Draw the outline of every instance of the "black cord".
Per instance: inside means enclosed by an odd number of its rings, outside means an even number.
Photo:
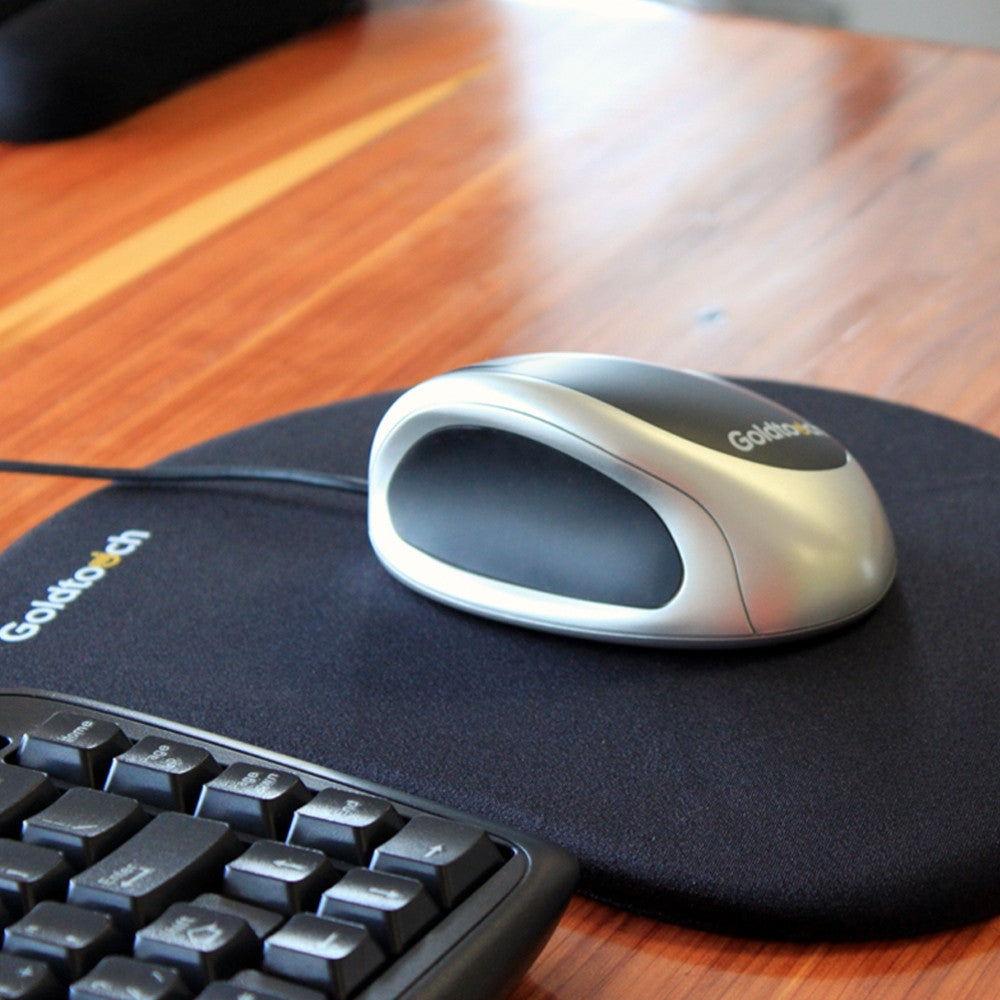
[[[0,459],[0,473],[9,473],[99,479],[125,484],[156,485],[174,485],[193,482],[228,481],[262,481],[339,490],[367,495],[367,479],[347,475],[318,473],[305,470],[262,467],[220,466],[155,466],[143,468],[119,468],[8,460]]]

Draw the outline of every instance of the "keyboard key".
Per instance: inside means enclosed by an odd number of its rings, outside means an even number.
[[[295,810],[311,797],[296,775],[283,771],[242,763],[232,764],[203,788],[194,815],[227,822],[240,831],[276,840],[283,840]]]
[[[246,922],[258,939],[262,941],[281,926],[285,919],[283,915],[251,904],[214,893],[204,893],[192,900],[192,905],[217,912],[227,913],[239,917]]]
[[[112,955],[102,959],[90,973],[71,985],[69,992],[69,1000],[187,1000],[192,995],[177,970],[166,966],[142,962],[122,955]]]
[[[0,765],[0,1000],[360,1000],[368,998],[496,996],[489,984],[509,981],[537,949],[572,888],[573,860],[556,849],[502,829],[434,819],[438,807],[354,780],[317,766],[110,708],[50,696],[0,694],[0,718],[15,740],[0,736],[7,760]],[[486,964],[469,962],[468,955],[487,955]],[[489,877],[499,864],[507,874]]]
[[[296,810],[287,839],[289,843],[320,850],[332,857],[357,865],[367,865],[375,848],[401,829],[404,822],[390,802],[377,798],[332,788],[322,789],[310,802]]]
[[[452,908],[476,886],[501,865],[502,857],[497,848],[481,829],[430,816],[419,816],[410,821],[402,831],[375,850],[371,865],[373,869],[415,878],[423,883],[437,903],[447,909]]]
[[[24,821],[21,840],[61,851],[69,863],[78,869],[90,866],[137,832],[146,822],[147,816],[135,800],[87,788],[71,788],[43,811]]]
[[[47,775],[43,772],[23,767],[0,765],[0,836],[16,835],[24,818],[46,807],[57,797],[57,790]]]
[[[245,853],[228,864],[224,874],[224,891],[231,896],[290,915],[297,912],[314,909],[321,893],[337,879],[338,874],[327,857],[319,851],[276,843],[271,841],[260,841],[253,844]]]
[[[339,882],[324,893],[318,909],[319,915],[364,924],[387,953],[398,956],[437,920],[439,910],[422,884],[416,880],[359,868],[347,873]]]
[[[328,1000],[323,993],[286,980],[264,974],[254,969],[246,969],[224,982],[213,982],[199,995],[199,1000]]]
[[[13,918],[20,918],[43,899],[63,898],[72,870],[61,854],[53,849],[11,840],[0,840],[0,900]]]
[[[129,741],[119,727],[109,721],[73,712],[62,711],[54,714],[23,737],[17,760],[22,766],[44,771],[54,778],[92,788],[101,788],[113,757],[129,748]]]
[[[143,926],[157,917],[176,899],[190,897],[201,889],[209,888],[221,881],[222,867],[240,851],[240,844],[225,824],[174,813],[165,813],[157,816],[129,841],[70,881],[68,900],[79,905],[104,910],[112,914],[120,925],[130,930]]]
[[[204,748],[176,741],[168,741],[158,737],[145,737],[112,761],[105,785],[107,791],[133,797],[146,804],[163,809],[190,812],[194,809],[203,784],[219,774],[221,768]]]
[[[67,983],[80,977],[94,966],[104,956],[122,948],[124,942],[108,915],[53,901],[45,901],[35,907],[17,923],[7,928],[4,933],[4,951],[46,962],[58,978]]]
[[[258,964],[260,943],[246,922],[237,917],[182,903],[174,903],[156,920],[139,931],[135,938],[134,954],[137,959],[167,964],[178,969],[185,982],[192,990],[200,990],[211,981],[231,976],[245,966]]]
[[[384,955],[365,927],[307,914],[297,914],[290,921],[264,943],[264,969],[277,975],[299,980],[324,991],[336,1000],[345,1000],[377,972],[384,962]]]
[[[40,961],[11,953],[0,953],[0,1000],[65,1000],[65,989],[45,963]]]

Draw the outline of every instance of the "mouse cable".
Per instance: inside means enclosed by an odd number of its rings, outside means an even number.
[[[333,489],[366,495],[368,487],[367,480],[361,477],[338,474],[327,474],[297,469],[233,466],[152,466],[144,468],[122,468],[50,463],[0,459],[0,473],[13,473],[78,478],[100,479],[122,484],[166,486],[196,482],[227,481],[255,481]]]

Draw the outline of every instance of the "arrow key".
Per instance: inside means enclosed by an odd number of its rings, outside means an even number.
[[[377,942],[391,955],[399,955],[435,922],[439,913],[438,908],[422,884],[417,880],[365,869],[354,869],[323,894],[318,911],[320,915],[360,923],[367,927]]]
[[[446,909],[452,908],[502,864],[503,859],[498,849],[481,829],[463,824],[430,816],[418,816],[413,819],[396,835],[376,849],[371,864],[372,869],[415,878],[422,882],[439,905]]]
[[[364,926],[306,914],[296,914],[278,931],[265,941],[263,969],[267,973],[301,982],[321,990],[334,1000],[345,1000],[376,974],[384,964],[385,955]]]
[[[187,1000],[191,995],[177,971],[167,966],[144,963],[122,955],[113,955],[103,958],[91,972],[70,986],[69,1000]]]
[[[316,850],[290,846],[270,841],[257,841],[246,852],[225,866],[224,888],[227,895],[289,915],[294,913],[313,909],[322,891],[336,880],[338,873],[324,854]]]

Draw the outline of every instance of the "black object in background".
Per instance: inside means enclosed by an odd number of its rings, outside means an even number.
[[[34,3],[38,2],[38,0],[0,0],[0,22],[4,21],[18,12]]]
[[[0,141],[27,142],[65,138],[86,133],[120,119],[212,71],[358,9],[357,0],[33,0],[0,0]]]

